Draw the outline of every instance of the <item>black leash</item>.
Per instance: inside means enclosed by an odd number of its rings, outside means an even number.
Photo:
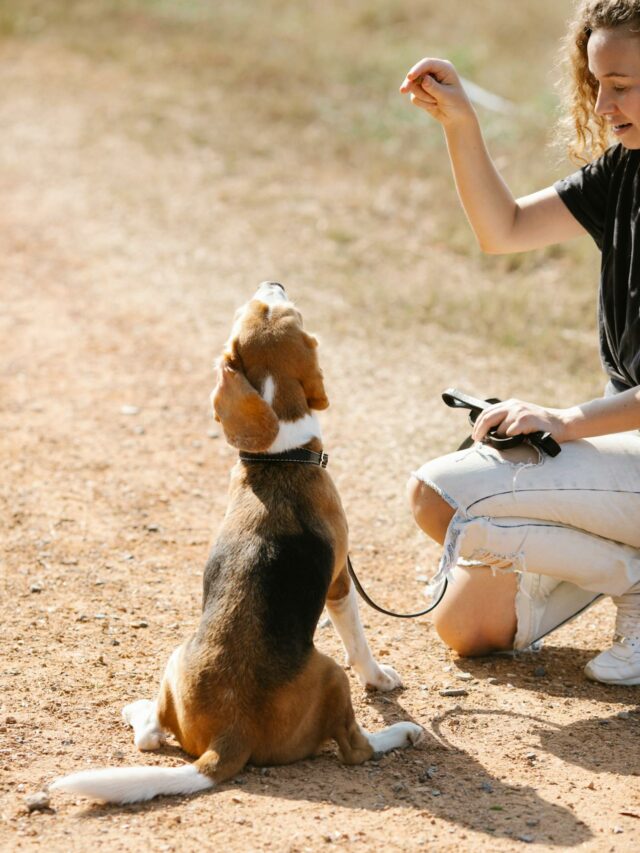
[[[348,572],[358,592],[368,605],[379,612],[383,614],[397,618],[416,618],[430,613],[441,601],[444,596],[449,582],[444,578],[442,582],[442,588],[439,592],[437,600],[427,608],[419,612],[411,613],[397,613],[384,608],[375,603],[365,591],[362,586],[353,568],[350,557],[347,557],[347,564]]]
[[[531,444],[550,456],[555,457],[561,452],[561,448],[549,432],[538,432],[513,436],[501,436],[493,429],[486,435],[484,442],[497,449],[503,450],[520,445],[526,442]],[[453,408],[462,408],[469,409],[469,419],[473,426],[480,413],[494,404],[501,402],[498,398],[491,398],[483,400],[464,393],[454,388],[449,388],[441,395],[445,404]],[[427,608],[419,612],[407,614],[400,614],[384,608],[375,603],[364,590],[354,570],[349,556],[347,562],[348,572],[360,596],[374,609],[383,614],[398,618],[414,618],[428,614],[437,607],[442,600],[448,587],[448,582],[446,577],[442,579],[441,586],[437,594],[437,600]],[[469,436],[458,449],[466,449],[475,443]]]
[[[303,463],[316,465],[326,469],[328,462],[328,454],[309,450],[302,448],[295,448],[277,454],[240,452],[239,457],[243,462],[258,463]],[[416,613],[406,614],[399,614],[381,607],[374,602],[365,591],[356,575],[352,565],[350,557],[347,557],[347,564],[348,572],[360,596],[373,608],[383,614],[399,618],[413,618],[427,614],[439,604],[447,588],[447,580],[444,579],[442,589],[437,601],[424,610]]]

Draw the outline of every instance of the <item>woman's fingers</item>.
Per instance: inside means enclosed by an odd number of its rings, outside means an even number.
[[[490,430],[495,429],[500,436],[512,436],[540,431],[557,432],[560,423],[553,410],[549,410],[537,405],[516,400],[510,400],[492,406],[481,412],[477,419],[471,436],[477,441],[482,441]]]
[[[503,405],[497,404],[485,410],[477,417],[472,433],[472,438],[476,441],[482,441],[490,430],[494,428],[499,428],[503,423],[508,413]]]
[[[410,82],[403,91],[406,94],[417,97],[417,98],[430,101],[435,104],[436,100],[432,93],[429,93],[424,87],[421,79],[417,81]]]
[[[412,81],[431,73],[437,80],[441,81],[455,73],[454,69],[451,63],[445,60],[430,57],[426,57],[414,64],[407,74],[406,81]]]

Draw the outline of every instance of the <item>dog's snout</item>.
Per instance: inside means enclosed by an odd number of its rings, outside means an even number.
[[[259,286],[255,298],[257,298],[268,303],[289,301],[284,287],[281,283],[274,281],[264,281]]]

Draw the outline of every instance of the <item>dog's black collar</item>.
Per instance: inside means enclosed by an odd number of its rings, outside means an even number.
[[[328,462],[328,454],[324,452],[317,452],[303,448],[297,448],[273,454],[265,453],[253,453],[241,451],[239,455],[240,460],[245,462],[268,463],[300,463],[316,465],[326,469]]]

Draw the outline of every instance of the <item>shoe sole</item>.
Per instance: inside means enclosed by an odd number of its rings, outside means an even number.
[[[625,679],[612,679],[600,678],[593,675],[586,671],[584,672],[585,676],[589,679],[593,681],[613,686],[635,686],[640,685],[640,676],[632,677]]]

